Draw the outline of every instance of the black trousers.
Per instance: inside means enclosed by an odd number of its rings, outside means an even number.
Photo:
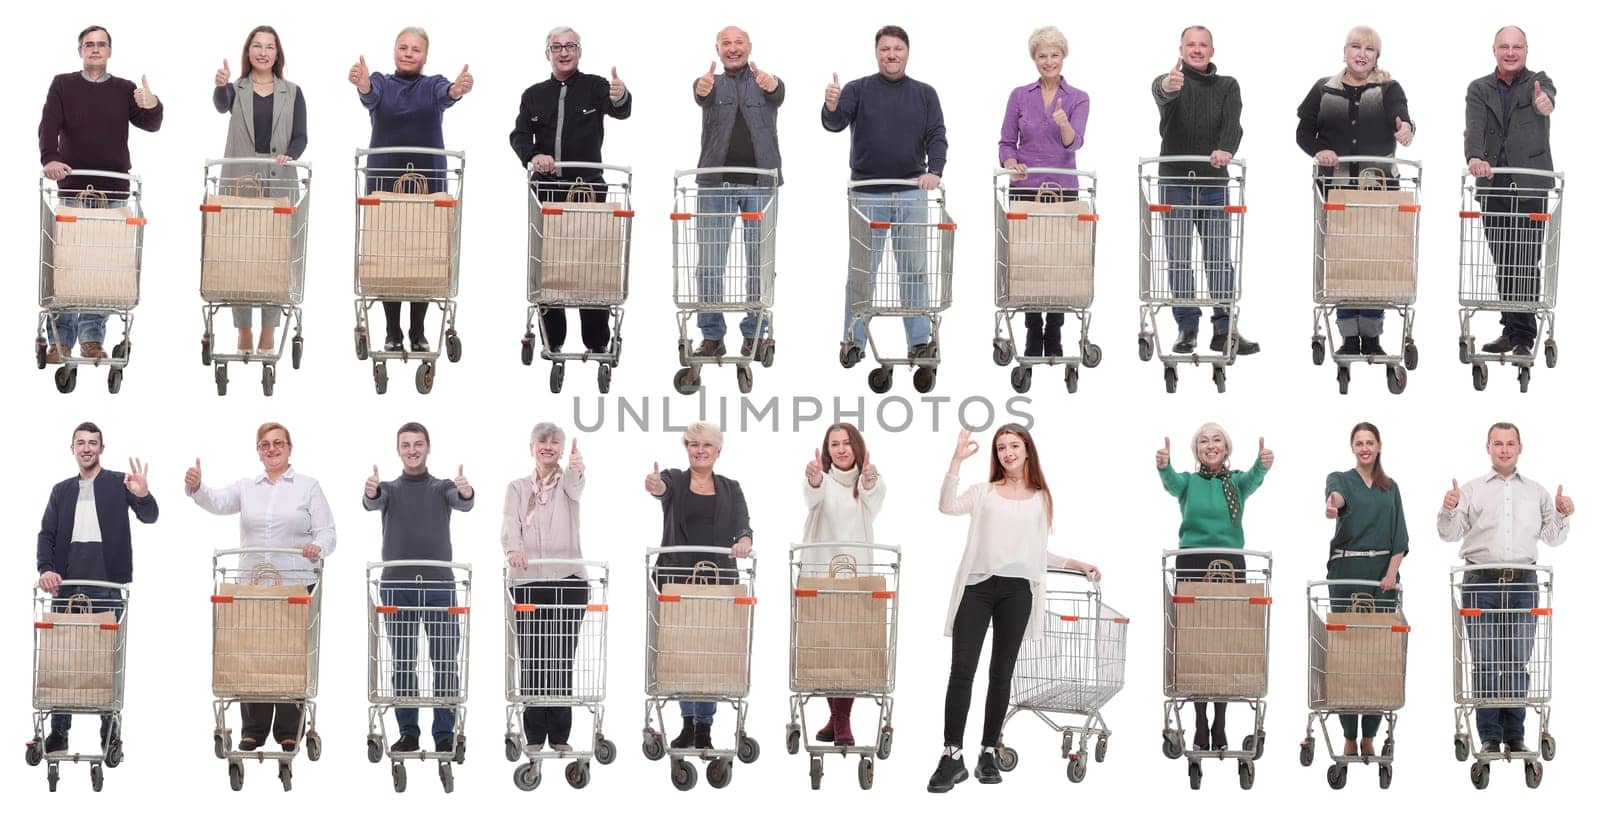
[[[1498,175],[1489,180],[1488,187],[1507,190],[1505,195],[1487,195],[1480,197],[1485,235],[1496,269],[1496,283],[1501,299],[1509,301],[1535,301],[1540,294],[1542,274],[1540,268],[1546,222],[1530,220],[1526,215],[1546,212],[1546,201],[1543,191],[1532,189],[1511,191],[1513,179]],[[1536,340],[1537,322],[1532,312],[1502,312],[1501,317],[1503,332],[1514,344],[1532,346]]]
[[[610,311],[604,308],[579,308],[582,340],[586,349],[593,352],[604,352],[608,350],[610,342]],[[565,310],[558,308],[543,308],[539,311],[547,345],[558,348],[564,344],[567,333],[567,320]]]
[[[413,342],[425,338],[425,317],[430,302],[422,301],[420,302],[410,302],[410,319],[408,336]],[[401,301],[383,301],[386,325],[386,341],[400,341],[403,337],[400,325]]]
[[[1023,578],[991,577],[965,589],[954,620],[951,665],[945,703],[945,744],[961,748],[972,695],[973,683],[985,636],[992,623],[994,634],[990,657],[988,687],[985,700],[982,745],[990,747],[997,745],[1009,700],[1011,678],[1022,641],[1026,633],[1033,606],[1031,583]]]
[[[576,576],[561,579],[535,580],[512,587],[513,598],[516,603],[535,605],[535,611],[515,613],[521,696],[567,697],[573,693],[573,661],[589,595],[587,580]],[[527,743],[568,744],[572,725],[571,708],[566,706],[531,706],[524,709],[523,724]]]

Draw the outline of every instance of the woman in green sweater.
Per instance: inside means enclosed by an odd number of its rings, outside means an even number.
[[[1227,432],[1216,423],[1205,423],[1195,432],[1191,447],[1197,463],[1196,472],[1177,473],[1170,466],[1170,439],[1164,439],[1164,446],[1156,454],[1156,464],[1165,490],[1178,499],[1181,513],[1179,549],[1207,549],[1226,548],[1244,550],[1242,516],[1246,499],[1258,488],[1274,461],[1273,454],[1260,438],[1257,461],[1248,472],[1233,471],[1228,467],[1233,445]],[[1208,726],[1207,702],[1195,701],[1195,748],[1201,751],[1221,751],[1226,749],[1226,702],[1214,702],[1214,718]],[[1214,553],[1178,555],[1176,563],[1177,580],[1203,579],[1211,563],[1219,559],[1229,563],[1236,573],[1246,570],[1243,554],[1220,557]]]
[[[1349,609],[1354,593],[1372,594],[1377,611],[1394,610],[1399,567],[1408,550],[1408,534],[1398,485],[1381,468],[1381,438],[1376,425],[1361,421],[1351,431],[1350,445],[1357,462],[1354,469],[1328,474],[1326,481],[1326,517],[1337,520],[1327,565],[1327,578],[1375,581],[1381,583],[1375,594],[1369,585],[1333,585],[1329,587],[1331,609],[1338,612]],[[1382,719],[1381,714],[1360,714],[1360,755],[1374,756],[1373,742]],[[1339,715],[1345,738],[1344,756],[1357,754],[1357,717],[1353,714]]]

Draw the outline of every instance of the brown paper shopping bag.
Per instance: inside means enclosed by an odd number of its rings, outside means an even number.
[[[208,301],[258,301],[279,304],[291,304],[292,236],[294,214],[288,197],[264,195],[259,176],[245,176],[234,180],[233,193],[208,194],[202,207],[201,297]]]
[[[690,693],[742,696],[748,692],[751,608],[754,602],[747,584],[714,584],[719,572],[715,563],[704,561],[696,564],[684,582],[662,582],[655,605],[658,612],[653,681],[655,694]]]
[[[53,240],[49,243],[44,296],[49,305],[59,307],[85,306],[115,309],[136,307],[139,298],[140,219],[127,207],[107,207],[105,195],[91,186],[78,194],[79,206],[59,204],[54,208],[49,230]]]
[[[547,301],[583,301],[613,303],[621,301],[625,260],[624,256],[627,225],[617,214],[622,203],[598,198],[590,185],[580,182],[570,186],[565,202],[545,204],[539,217],[542,229],[536,253],[540,261],[539,278],[535,285],[540,291],[540,299]]]
[[[64,611],[46,613],[42,622],[36,623],[38,651],[34,684],[35,708],[69,707],[76,708],[111,707],[116,699],[116,666],[118,642],[121,635],[116,613],[112,611],[91,612],[91,600],[82,594],[69,598]]]
[[[420,173],[408,172],[396,178],[392,191],[376,191],[358,199],[360,237],[357,271],[362,296],[417,299],[452,297],[451,272],[456,240],[457,200],[445,192],[427,193],[427,180]]]
[[[1267,644],[1267,603],[1264,583],[1235,582],[1232,566],[1224,560],[1213,560],[1203,581],[1179,581],[1175,583],[1173,611],[1175,677],[1173,695],[1199,697],[1209,696],[1255,698],[1266,694]]]
[[[311,595],[306,585],[283,585],[280,572],[268,563],[253,568],[249,583],[222,583],[213,599],[213,694],[219,697],[292,697],[309,694],[308,655],[311,620]]]
[[[1369,708],[1373,710],[1390,710],[1402,707],[1405,700],[1405,662],[1408,627],[1399,612],[1378,612],[1370,594],[1355,594],[1349,612],[1331,612],[1326,616],[1327,640],[1324,692],[1326,706],[1336,708]]]
[[[1386,189],[1384,175],[1373,167],[1362,170],[1357,188],[1332,188],[1326,193],[1323,280],[1319,283],[1325,300],[1369,300],[1380,303],[1414,303],[1416,288],[1415,240],[1419,215],[1413,190]]]
[[[1039,189],[1033,200],[1019,200],[1008,203],[1010,216],[1006,219],[1007,300],[1012,303],[1031,302],[1052,306],[1087,307],[1092,303],[1093,292],[1095,224],[1090,201],[1064,199],[1059,186],[1048,183]]]
[[[843,553],[832,558],[827,576],[801,576],[796,578],[793,631],[793,685],[800,690],[887,693],[890,675],[889,652],[890,598],[886,589],[886,576],[878,575],[859,576],[854,558]]]

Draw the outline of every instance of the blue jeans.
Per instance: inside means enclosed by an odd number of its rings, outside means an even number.
[[[899,306],[906,308],[926,307],[928,302],[926,266],[931,242],[938,240],[932,233],[929,203],[925,191],[910,189],[888,193],[858,193],[862,214],[869,222],[889,222],[892,226],[887,230],[870,230],[870,259],[867,271],[852,271],[852,276],[865,275],[865,292],[856,293],[849,280],[846,285],[844,336],[859,348],[867,345],[866,323],[854,321],[856,307],[870,305],[887,241],[892,239],[896,272],[900,282]],[[908,346],[927,344],[931,339],[931,320],[922,314],[902,317]]]
[[[1462,607],[1482,609],[1482,614],[1467,621],[1468,637],[1472,658],[1471,680],[1474,699],[1524,699],[1529,693],[1529,674],[1527,665],[1532,653],[1536,627],[1534,617],[1525,611],[1536,605],[1538,592],[1533,582],[1497,583],[1498,571],[1469,572],[1464,575]],[[1480,739],[1484,741],[1521,741],[1524,737],[1525,708],[1520,707],[1477,708],[1476,723]]]
[[[89,613],[109,611],[115,612],[118,622],[122,620],[124,612],[120,591],[100,586],[74,585],[64,581],[52,603],[52,610],[58,612],[66,612],[70,598],[77,595],[86,596],[90,601]],[[58,733],[64,736],[70,732],[72,721],[72,713],[52,712],[50,719],[50,729],[52,733]],[[111,715],[101,715],[101,740],[104,747],[112,725]],[[80,607],[74,612],[83,612]]]
[[[694,285],[699,301],[715,303],[724,301],[724,284],[735,223],[741,212],[764,213],[772,197],[771,187],[724,184],[720,186],[706,186],[699,189],[695,228],[699,259]],[[762,295],[761,266],[763,221],[741,221],[743,227],[742,238],[745,252],[746,298],[753,303]],[[717,312],[700,312],[696,322],[706,340],[720,340],[727,334],[724,316]],[[756,313],[749,312],[739,325],[742,337],[755,338],[758,330]]]
[[[1163,219],[1168,265],[1168,281],[1173,298],[1188,299],[1196,297],[1195,271],[1192,262],[1193,233],[1199,232],[1204,266],[1204,278],[1210,298],[1231,300],[1237,297],[1230,251],[1229,216],[1221,210],[1228,202],[1228,187],[1221,185],[1162,185],[1162,201],[1174,207]],[[1197,332],[1201,312],[1197,307],[1179,306],[1171,310],[1181,332]],[[1228,309],[1218,306],[1212,311],[1213,334],[1225,334],[1229,328]]]
[[[444,609],[455,604],[452,583],[422,583],[400,587],[382,587],[383,604],[398,607],[398,612],[386,616],[387,631],[394,663],[393,683],[395,696],[414,697],[419,695],[416,667],[419,637],[424,630],[428,640],[429,663],[433,672],[431,697],[453,697],[461,695],[459,669],[465,658],[458,622]],[[451,707],[435,707],[433,711],[432,734],[436,741],[452,737],[455,729],[455,713]],[[401,736],[421,736],[416,707],[395,707],[394,712]]]
[[[54,319],[56,337],[55,342],[70,350],[78,341],[103,343],[108,313],[100,312],[57,313]],[[77,207],[92,207],[121,208],[126,206],[128,200],[110,195],[103,199],[96,197],[91,200],[63,193],[60,204]]]
[[[1360,336],[1373,337],[1382,335],[1385,311],[1381,309],[1362,309],[1340,308],[1336,310],[1336,328],[1340,335],[1346,337]]]
[[[717,701],[687,701],[679,701],[681,717],[686,718],[693,718],[697,724],[711,725],[717,708]]]

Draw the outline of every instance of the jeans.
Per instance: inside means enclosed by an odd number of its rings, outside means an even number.
[[[725,302],[724,286],[736,284],[727,278],[727,257],[732,245],[736,220],[742,222],[742,239],[745,255],[745,292],[747,302],[756,303],[762,295],[762,232],[765,226],[770,238],[772,227],[762,220],[742,221],[740,213],[764,213],[772,197],[772,187],[724,184],[720,186],[706,186],[699,189],[695,225],[698,262],[693,289],[701,302],[716,303]],[[706,340],[720,340],[727,334],[724,316],[717,312],[700,312],[696,322]],[[739,325],[743,337],[756,338],[758,320],[755,312],[748,312]]]
[[[1336,329],[1342,337],[1377,337],[1382,335],[1385,311],[1381,309],[1363,309],[1337,308],[1336,313]]]
[[[558,698],[573,694],[573,661],[589,597],[587,580],[574,576],[569,578],[536,580],[512,587],[513,602],[537,606],[534,611],[514,613],[520,688],[517,693],[522,696]],[[570,735],[572,722],[571,708],[566,706],[529,706],[524,709],[523,720],[526,742],[536,744],[567,744]]]
[[[930,224],[931,206],[924,191],[912,189],[887,193],[855,193],[863,216],[870,222],[890,222],[889,230],[870,230],[870,260],[866,270],[852,271],[850,278],[864,277],[864,291],[858,293],[849,279],[846,284],[844,339],[864,348],[867,343],[866,321],[855,321],[855,309],[875,304],[874,292],[879,275],[886,242],[892,239],[895,271],[900,283],[898,308],[922,308],[928,305],[927,259],[937,238]],[[924,315],[907,315],[902,318],[908,347],[930,343],[932,334],[931,319]]]
[[[1009,701],[1012,674],[1033,608],[1031,582],[1019,578],[992,576],[982,582],[965,587],[954,621],[951,664],[945,702],[944,739],[947,746],[961,747],[972,695],[973,682],[985,636],[992,622],[994,631],[984,712],[982,747],[997,746]]]
[[[1501,299],[1508,301],[1534,301],[1539,297],[1542,277],[1540,265],[1546,222],[1530,220],[1527,215],[1547,212],[1543,191],[1518,189],[1511,192],[1512,178],[1495,175],[1485,186],[1505,190],[1507,195],[1480,195],[1485,235],[1496,269],[1496,284]],[[1537,321],[1532,312],[1502,312],[1501,319],[1502,332],[1516,345],[1532,346],[1537,339]]]
[[[120,623],[124,614],[121,593],[116,589],[99,586],[76,585],[64,580],[52,602],[52,611],[66,612],[71,598],[79,595],[89,598],[89,613],[112,611]],[[71,729],[72,713],[52,712],[50,718],[50,731],[65,736]],[[107,744],[108,735],[114,727],[111,714],[102,714],[100,735],[103,747]],[[83,612],[80,607],[74,612]],[[112,734],[111,739],[118,738]]]
[[[1529,693],[1529,674],[1527,666],[1531,656],[1537,627],[1533,616],[1525,611],[1536,606],[1538,591],[1528,572],[1529,581],[1500,583],[1498,571],[1468,572],[1463,577],[1462,607],[1482,609],[1482,614],[1467,620],[1466,627],[1472,659],[1471,681],[1473,697],[1479,699],[1524,699]],[[1476,709],[1476,722],[1480,739],[1484,741],[1523,741],[1525,710],[1521,707],[1490,707]]]
[[[679,702],[680,708],[680,713],[683,718],[693,718],[696,723],[709,726],[713,723],[714,715],[717,709],[717,701],[691,701],[683,700]]]
[[[419,695],[417,674],[418,642],[424,630],[427,636],[429,662],[433,675],[429,696],[437,698],[461,696],[459,668],[465,657],[458,622],[444,609],[455,604],[452,583],[409,583],[404,587],[381,587],[381,597],[385,605],[399,607],[398,612],[386,615],[386,627],[392,655],[394,694],[398,697],[415,697]],[[451,707],[434,707],[431,733],[436,741],[454,736],[455,714]],[[401,736],[420,736],[418,709],[414,707],[395,707],[394,712]]]
[[[1165,237],[1168,266],[1168,281],[1173,299],[1191,299],[1196,297],[1196,277],[1192,262],[1193,234],[1199,232],[1203,257],[1204,281],[1210,298],[1220,300],[1236,299],[1235,276],[1230,253],[1229,216],[1222,209],[1228,202],[1228,187],[1221,185],[1162,185],[1162,200],[1174,208],[1163,217],[1161,227]],[[1189,306],[1178,306],[1171,310],[1181,332],[1198,331],[1200,309]],[[1229,328],[1228,308],[1219,305],[1213,308],[1212,322],[1214,334],[1225,334]]]

